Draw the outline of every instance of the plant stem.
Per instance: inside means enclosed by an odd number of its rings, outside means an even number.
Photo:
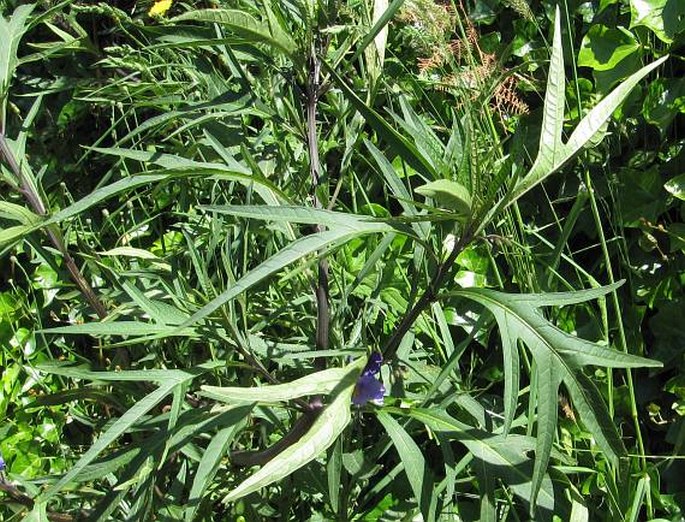
[[[71,256],[65,243],[62,234],[57,225],[47,226],[47,234],[52,244],[62,254],[67,269],[72,279],[101,320],[108,315],[104,306],[94,292],[92,288],[81,272]],[[14,188],[23,195],[36,214],[47,216],[47,210],[34,184],[24,175],[21,167],[9,145],[5,135],[0,132],[0,159],[4,159],[17,180],[17,184]]]
[[[307,89],[306,114],[307,126],[307,138],[309,153],[309,161],[313,198],[315,208],[323,208],[322,203],[316,191],[321,184],[321,171],[316,124],[317,106],[321,91],[320,79],[321,73],[321,62],[317,55],[314,45],[310,51],[309,62],[309,73]],[[316,350],[327,350],[329,346],[330,312],[329,307],[329,267],[327,259],[322,257],[318,263],[318,279],[316,289],[317,316],[316,331]],[[316,369],[325,369],[325,361],[322,357],[314,360]],[[315,232],[322,232],[326,228],[320,224],[315,226]]]
[[[436,298],[451,271],[457,257],[471,241],[472,236],[470,232],[470,228],[466,228],[445,261],[439,265],[434,277],[424,292],[415,303],[406,315],[404,316],[386,344],[383,353],[384,360],[388,361],[392,359],[400,345],[401,341],[413,325],[419,316]]]

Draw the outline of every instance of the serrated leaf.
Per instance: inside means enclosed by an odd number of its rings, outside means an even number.
[[[390,413],[411,417],[423,423],[434,431],[442,432],[447,437],[458,441],[465,446],[474,457],[486,465],[485,470],[498,475],[511,489],[514,494],[527,501],[531,498],[532,486],[531,474],[532,470],[531,462],[527,455],[535,446],[535,438],[519,435],[497,435],[480,430],[454,419],[442,410],[415,408],[403,409],[388,407],[383,410]],[[535,506],[540,513],[552,512],[555,506],[554,493],[550,477],[544,476]]]
[[[637,71],[626,79],[608,95],[599,102],[579,123],[566,144],[562,143],[562,133],[564,125],[565,87],[566,82],[563,57],[559,7],[556,6],[552,52],[543,112],[543,120],[538,153],[536,159],[528,173],[515,184],[504,197],[487,215],[482,221],[478,231],[485,227],[495,215],[514,202],[527,192],[557,171],[568,161],[586,144],[603,132],[603,126],[636,85],[647,75],[666,61],[668,56],[663,57]]]

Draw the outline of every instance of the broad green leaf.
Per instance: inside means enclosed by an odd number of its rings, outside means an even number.
[[[595,437],[605,453],[615,461],[626,453],[604,403],[596,397],[591,397],[593,387],[587,385],[589,381],[582,372],[582,366],[593,365],[620,368],[659,367],[662,363],[607,348],[598,344],[580,339],[561,330],[547,320],[538,309],[542,306],[559,306],[599,297],[615,289],[614,285],[585,291],[577,295],[570,292],[562,293],[523,295],[506,294],[492,290],[474,288],[457,291],[450,294],[473,300],[483,305],[493,314],[499,326],[504,353],[511,352],[508,361],[513,360],[520,341],[530,350],[535,360],[534,371],[537,400],[537,436],[536,457],[531,506],[535,504],[535,497],[547,467],[556,425],[558,388],[561,382],[565,383],[573,399],[581,405],[581,418],[589,428],[599,430]],[[507,383],[505,387],[505,428],[509,428],[515,414],[516,401],[511,399],[518,395],[518,377],[514,375],[520,370],[505,359],[505,376]]]
[[[664,188],[670,193],[677,198],[681,200],[685,201],[685,174],[681,174],[671,179],[664,184]]]
[[[377,411],[376,416],[390,437],[399,455],[403,465],[405,473],[409,481],[417,503],[420,507],[425,520],[429,520],[428,511],[429,513],[430,496],[433,492],[432,484],[428,474],[425,460],[420,448],[400,424],[393,417],[382,411]]]
[[[342,368],[333,368],[314,373],[288,383],[255,387],[226,387],[202,386],[200,395],[224,402],[231,403],[249,403],[258,402],[266,403],[288,401],[299,397],[320,394],[329,394],[340,382],[349,370]]]
[[[242,482],[224,498],[224,502],[232,502],[284,478],[325,452],[335,441],[351,420],[351,398],[360,370],[364,363],[362,358],[346,368],[347,372],[331,395],[332,401],[324,408],[305,435],[295,443],[280,453],[252,475]]]
[[[666,137],[672,123],[678,115],[685,113],[685,78],[657,78],[649,84],[646,95],[643,102],[642,111],[645,120],[656,127],[661,133],[662,137]]]
[[[261,42],[267,44],[289,56],[293,55],[297,48],[293,39],[283,30],[277,30],[274,26],[260,22],[251,15],[243,11],[232,9],[200,9],[186,12],[171,19],[171,22],[191,21],[211,23],[215,23],[225,27],[252,42]]]
[[[685,30],[685,4],[680,0],[630,0],[631,28],[638,26],[644,26],[650,29],[661,40],[666,43],[672,43],[677,35]]]
[[[583,39],[578,56],[578,65],[582,67],[589,67],[598,71],[604,71],[612,69],[622,60],[640,49],[640,44],[631,32],[622,27],[610,28],[600,24],[593,24]]]
[[[421,186],[416,189],[416,192],[427,197],[432,197],[440,207],[447,208],[462,216],[468,217],[471,212],[471,196],[468,190],[462,185],[454,181],[444,179],[434,181]]]

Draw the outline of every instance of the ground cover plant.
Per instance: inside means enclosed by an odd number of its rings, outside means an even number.
[[[5,520],[683,520],[685,416],[685,294],[685,145],[683,140],[685,4],[672,0],[607,0],[584,2],[381,0],[26,2],[3,0],[0,4],[0,366],[0,519]]]

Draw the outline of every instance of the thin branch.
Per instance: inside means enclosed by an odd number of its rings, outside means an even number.
[[[317,190],[321,184],[321,170],[316,123],[317,111],[317,106],[321,91],[321,62],[313,45],[310,52],[309,63],[309,75],[307,89],[306,116],[307,122],[307,137],[309,153],[310,173],[314,204],[315,208],[322,208],[322,203],[317,194]],[[330,312],[329,305],[329,267],[327,259],[323,257],[318,261],[318,278],[316,290],[317,315],[316,332],[316,350],[327,350],[329,346]],[[325,359],[317,358],[314,362],[316,369],[325,369]],[[322,232],[326,228],[322,225],[315,225],[315,232]]]
[[[67,269],[72,279],[101,320],[108,315],[106,309],[89,284],[72,258],[64,241],[60,229],[55,225],[47,227],[47,234],[52,244],[62,255]],[[4,133],[0,133],[0,160],[4,159],[17,181],[17,185],[13,187],[23,196],[32,208],[34,212],[42,216],[47,215],[47,210],[40,196],[34,186],[24,174],[20,165],[11,149]]]
[[[10,501],[21,505],[25,507],[29,510],[33,509],[35,505],[34,499],[20,491],[17,487],[0,477],[0,491],[2,491],[10,498],[1,500],[5,502]],[[75,515],[65,513],[61,513],[48,510],[47,513],[47,518],[52,522],[74,522],[87,518],[88,514],[85,512]]]
[[[384,360],[389,361],[395,356],[396,352],[399,347],[402,340],[417,320],[421,313],[426,310],[437,297],[451,272],[457,257],[471,241],[473,236],[470,232],[470,228],[467,228],[456,243],[446,260],[439,265],[434,277],[424,292],[402,319],[386,344],[383,353]]]

